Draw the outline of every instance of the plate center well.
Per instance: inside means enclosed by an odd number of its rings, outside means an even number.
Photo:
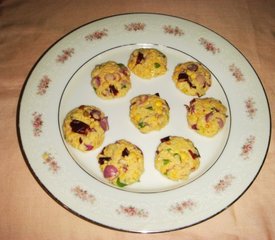
[[[73,160],[85,171],[91,176],[104,184],[108,184],[99,168],[97,160],[97,156],[103,147],[120,139],[124,139],[129,141],[136,145],[143,151],[145,170],[139,182],[125,187],[124,186],[123,190],[135,192],[158,192],[171,190],[185,185],[193,181],[202,175],[211,168],[219,158],[223,151],[226,145],[230,130],[230,117],[228,117],[224,129],[213,138],[209,138],[201,136],[188,127],[186,119],[186,109],[184,105],[189,103],[194,97],[188,96],[182,93],[176,88],[172,79],[173,72],[176,65],[187,61],[200,61],[200,60],[180,51],[164,46],[143,44],[145,45],[132,45],[122,46],[105,51],[98,55],[93,57],[79,68],[71,78],[65,88],[60,102],[59,115],[59,121],[60,131],[62,134],[62,124],[67,113],[73,109],[81,105],[92,105],[101,109],[108,117],[110,129],[105,134],[105,138],[102,146],[97,149],[84,153],[77,150],[68,145],[64,139],[64,143]],[[131,74],[132,87],[125,97],[119,99],[109,100],[100,99],[95,93],[91,85],[91,70],[98,64],[112,60],[127,66],[128,59],[133,50],[141,47],[151,47],[156,48],[165,54],[168,60],[168,70],[166,74],[160,77],[149,80],[145,80]],[[160,139],[169,135],[174,136],[181,136],[191,140],[197,148],[201,156],[201,161],[200,166],[195,172],[191,174],[189,180],[185,181],[172,181],[163,176],[155,169],[154,164],[155,151],[160,141]],[[164,98],[168,103],[170,107],[170,119],[168,125],[160,131],[143,134],[139,132],[130,121],[129,112],[130,100],[134,97],[141,94],[154,94],[159,93],[160,97]],[[204,97],[213,97],[220,100],[230,110],[228,102],[224,91],[218,80],[212,73],[212,85]]]

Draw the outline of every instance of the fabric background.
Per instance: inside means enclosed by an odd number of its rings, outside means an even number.
[[[182,17],[199,23],[213,30],[223,36],[237,47],[251,63],[261,79],[266,90],[273,117],[275,112],[275,73],[274,69],[275,41],[275,0],[207,0],[138,0],[61,0],[5,0],[0,2],[0,105],[1,109],[0,118],[2,135],[0,139],[0,187],[1,191],[0,200],[0,239],[38,239],[42,240],[47,239],[111,239],[115,240],[132,239],[140,240],[145,239],[187,239],[191,240],[204,239],[222,239],[226,240],[241,239],[252,239],[256,240],[275,239],[275,162],[275,150],[274,133],[272,136],[270,148],[264,165],[256,180],[244,195],[235,203],[217,216],[195,226],[178,231],[152,235],[125,233],[104,228],[86,221],[74,215],[55,202],[38,184],[27,167],[19,147],[16,130],[16,115],[18,101],[21,89],[28,74],[34,64],[45,50],[66,33],[81,25],[96,19],[111,15],[129,12],[158,12]]]

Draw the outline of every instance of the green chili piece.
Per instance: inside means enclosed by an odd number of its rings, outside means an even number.
[[[163,164],[166,165],[172,160],[169,159],[163,159]]]
[[[170,153],[172,149],[170,148],[165,149]]]
[[[176,153],[172,155],[177,158],[181,161],[182,161],[181,157],[179,153]]]
[[[155,68],[159,68],[161,65],[158,63],[154,63]]]
[[[146,109],[151,110],[153,110],[153,107],[152,106],[148,106],[147,108],[146,106]]]
[[[138,126],[141,128],[143,128],[147,125],[145,123],[141,121],[141,122],[138,123]]]
[[[126,186],[127,184],[120,182],[120,181],[119,177],[116,182],[117,186],[121,187],[121,188]]]
[[[121,67],[125,67],[125,65],[121,63],[118,63],[118,66]]]

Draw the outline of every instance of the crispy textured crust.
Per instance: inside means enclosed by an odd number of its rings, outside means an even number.
[[[198,151],[194,145],[191,141],[182,137],[176,136],[169,136],[160,140],[161,142],[158,147],[156,152],[155,159],[155,168],[162,174],[171,180],[184,180],[188,179],[189,175],[199,167],[200,163],[200,156]]]
[[[211,137],[215,135],[222,129],[225,124],[227,116],[226,113],[227,109],[220,101],[213,98],[198,98],[192,100],[187,108],[187,119],[189,127],[191,128],[201,135]]]
[[[148,94],[144,94],[133,98],[131,101],[130,109],[130,113],[129,113],[131,121],[140,132],[144,133],[148,133],[152,131],[158,131],[163,128],[168,124],[169,120],[169,112],[170,110],[168,104],[164,99],[160,98],[158,94],[152,95]]]
[[[117,186],[122,187],[126,185],[132,184],[138,181],[144,171],[144,160],[142,151],[138,147],[131,143],[123,139],[122,139],[110,144],[103,148],[103,149],[97,157],[101,171],[102,171],[105,178],[111,183]]]
[[[174,72],[172,78],[177,88],[184,93],[188,95],[195,96],[203,96],[211,85],[212,83],[211,77],[211,73],[200,63],[196,62],[190,62],[192,61],[184,63],[179,64],[175,67]]]
[[[165,55],[159,51],[155,49],[151,48],[145,49],[147,48],[140,48],[142,49],[137,49],[132,52],[129,59],[128,64],[129,69],[136,75],[144,79],[149,79],[160,76],[166,73],[167,69],[167,59]]]
[[[89,151],[97,148],[104,142],[105,133],[108,129],[108,123],[107,118],[103,112],[98,108],[94,106],[85,106],[83,105],[74,109],[67,114],[64,120],[63,125],[63,132],[65,140],[73,147],[79,150],[84,151]]]
[[[95,66],[91,74],[92,78],[91,84],[97,95],[101,98],[106,99],[110,99],[119,98],[125,96],[131,87],[130,72],[126,66],[120,63],[117,63],[113,61],[109,61]]]

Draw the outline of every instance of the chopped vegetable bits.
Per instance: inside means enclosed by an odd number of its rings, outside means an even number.
[[[143,133],[148,133],[152,131],[159,131],[167,125],[169,121],[169,113],[170,109],[168,103],[157,94],[152,95],[150,94],[139,95],[139,96],[135,97],[131,100],[130,111],[129,115],[132,122],[139,131]]]
[[[227,109],[219,100],[212,98],[201,98],[212,85],[211,72],[198,62],[188,61],[175,66],[173,74],[168,81],[174,81],[176,87],[183,93],[190,96],[197,96],[186,107],[187,112],[186,116],[189,127],[201,135],[211,137],[217,134],[225,126]],[[151,48],[140,48],[132,51],[128,60],[127,67],[122,63],[118,63],[114,61],[107,61],[95,66],[91,73],[92,78],[91,84],[98,97],[109,100],[125,96],[132,86],[130,76],[130,71],[140,78],[145,79],[151,79],[163,75],[167,72],[167,57],[157,49]],[[104,147],[97,156],[98,164],[104,178],[113,185],[120,187],[124,187],[139,181],[144,171],[144,159],[142,150],[132,143],[121,139]],[[104,140],[105,133],[109,128],[108,119],[100,109],[94,106],[87,106],[83,105],[68,112],[63,124],[64,139],[72,146],[81,151],[90,151],[102,145]],[[181,136],[168,136],[161,139],[156,151],[154,161],[155,169],[168,179],[175,181],[189,179],[191,173],[200,167],[200,155],[198,150],[194,145],[192,141]],[[130,99],[129,116],[130,120],[140,133],[146,134],[155,131],[159,131],[166,127],[170,119],[170,108],[167,101],[160,97],[159,93],[154,94],[141,94]]]
[[[92,78],[91,83],[95,92],[100,98],[107,99],[112,99],[121,97],[125,96],[131,87],[130,72],[125,65],[121,63],[117,63],[113,61],[108,61],[98,65],[96,65],[91,74]]]
[[[161,142],[157,148],[155,158],[155,168],[162,174],[171,180],[177,181],[178,180],[184,180],[188,179],[190,174],[198,168],[200,164],[200,155],[197,149],[191,141],[182,137],[178,136],[169,136],[162,139],[161,138]]]
[[[94,106],[82,105],[70,111],[66,116],[63,123],[63,132],[65,140],[73,147],[79,150],[84,151],[89,151],[98,148],[102,144],[105,137],[105,133],[109,128],[108,119],[102,111],[98,108]]]
[[[226,121],[227,115],[227,108],[223,105],[221,101],[213,98],[195,98],[191,100],[189,105],[186,105],[187,111],[187,119],[189,127],[194,130],[201,135],[209,137],[212,137],[218,133],[224,126]]]
[[[181,91],[187,95],[194,96],[203,96],[211,85],[212,84],[211,75],[211,74],[201,63],[189,61],[190,62],[181,63],[176,66],[174,70],[174,72],[172,78],[177,88]]]
[[[141,175],[144,171],[144,163],[143,154],[141,150],[135,145],[123,139],[122,139],[115,142],[104,147],[102,151],[99,153],[97,157],[100,168],[103,173],[104,178],[108,180],[111,183],[119,187],[123,187],[127,185],[132,184],[140,180]]]
[[[132,52],[128,62],[128,66],[131,71],[136,75],[141,78],[145,79],[149,79],[160,76],[166,73],[167,71],[167,59],[165,55],[163,53],[156,49],[152,48],[139,48],[141,49],[137,49]]]

